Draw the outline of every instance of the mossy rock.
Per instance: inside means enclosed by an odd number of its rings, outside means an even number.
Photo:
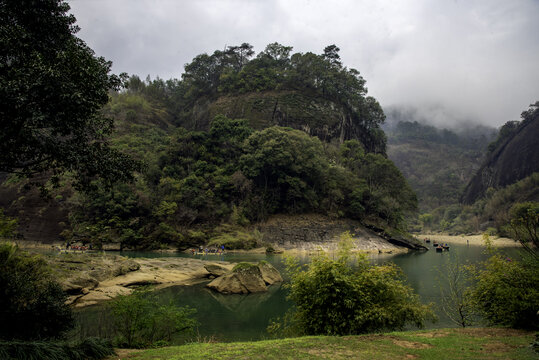
[[[236,264],[232,270],[232,271],[236,273],[241,272],[252,272],[252,271],[256,272],[258,268],[258,265],[246,262],[241,262],[237,264]]]

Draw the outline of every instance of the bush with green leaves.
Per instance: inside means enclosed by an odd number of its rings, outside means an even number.
[[[435,315],[429,306],[421,304],[418,297],[410,286],[405,283],[401,270],[394,264],[379,266],[371,265],[365,255],[352,257],[349,234],[342,241],[340,249],[334,260],[327,253],[321,253],[313,258],[311,263],[302,266],[293,258],[288,258],[287,267],[291,280],[288,286],[290,290],[289,299],[293,301],[295,306],[282,323],[275,323],[270,326],[270,331],[283,331],[288,334],[293,333],[300,335],[339,335],[358,334],[389,330],[403,329],[408,324],[422,327],[427,319],[435,320]]]
[[[539,262],[535,259],[525,257],[521,262],[496,254],[487,260],[482,268],[476,269],[474,278],[477,282],[473,287],[471,295],[476,307],[487,322],[492,325],[498,325],[529,329],[539,329],[539,318],[537,313],[539,309]]]
[[[7,340],[17,339],[22,340],[32,340],[58,338],[73,326],[73,319],[71,310],[65,303],[67,297],[59,285],[54,279],[46,263],[40,256],[32,255],[20,250],[17,246],[11,243],[0,243],[0,338]]]
[[[539,202],[525,202],[523,203],[517,203],[511,207],[509,212],[510,216],[510,220],[511,234],[514,239],[520,242],[525,249],[539,261],[539,254],[538,250],[539,246]]]
[[[0,239],[5,238],[10,238],[17,234],[16,232],[18,224],[18,220],[7,216],[4,214],[4,210],[0,208]]]
[[[193,331],[198,322],[191,317],[197,310],[187,307],[178,307],[171,304],[163,305],[158,303],[148,291],[135,291],[133,294],[120,296],[111,303],[112,314],[117,337],[115,342],[119,346],[125,346],[130,348],[137,347],[147,347],[158,344],[165,345],[169,343],[176,334]]]

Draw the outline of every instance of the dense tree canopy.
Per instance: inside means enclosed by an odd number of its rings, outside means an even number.
[[[74,16],[68,14],[69,6],[62,0],[24,1],[4,1],[0,2],[0,119],[2,127],[0,134],[0,171],[21,173],[27,175],[34,175],[50,169],[56,173],[68,170],[78,173],[78,185],[87,185],[91,178],[98,176],[110,181],[128,179],[136,164],[126,156],[108,147],[106,136],[112,129],[112,120],[102,117],[100,110],[109,98],[108,92],[119,87],[121,83],[120,77],[109,74],[111,63],[100,57],[96,57],[91,49],[81,40],[74,35],[78,30]]]

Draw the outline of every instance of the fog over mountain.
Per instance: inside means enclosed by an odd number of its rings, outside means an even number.
[[[358,69],[367,81],[370,95],[376,97],[384,108],[399,106],[415,108],[436,125],[446,126],[459,121],[475,121],[497,127],[509,120],[519,119],[520,113],[539,98],[539,43],[536,38],[539,33],[539,1],[531,0],[505,1],[501,0],[441,1],[414,0],[402,1],[332,1],[286,0],[264,1],[228,0],[177,1],[169,0],[94,0],[90,1],[72,0],[70,4],[81,28],[79,35],[98,54],[114,62],[114,72],[125,72],[143,77],[180,78],[184,64],[199,54],[246,42],[252,44],[259,53],[268,43],[275,42],[294,47],[295,52],[322,52],[325,45],[334,44],[340,47],[342,60],[346,66]]]

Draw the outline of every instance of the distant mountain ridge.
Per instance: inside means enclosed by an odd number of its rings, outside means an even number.
[[[439,207],[457,203],[463,189],[479,167],[486,151],[487,145],[496,137],[496,129],[478,124],[461,131],[440,128],[425,123],[426,119],[422,118],[418,111],[404,110],[397,108],[386,109],[387,120],[383,127],[388,139],[388,156],[399,168],[417,194],[421,212],[430,211]]]

